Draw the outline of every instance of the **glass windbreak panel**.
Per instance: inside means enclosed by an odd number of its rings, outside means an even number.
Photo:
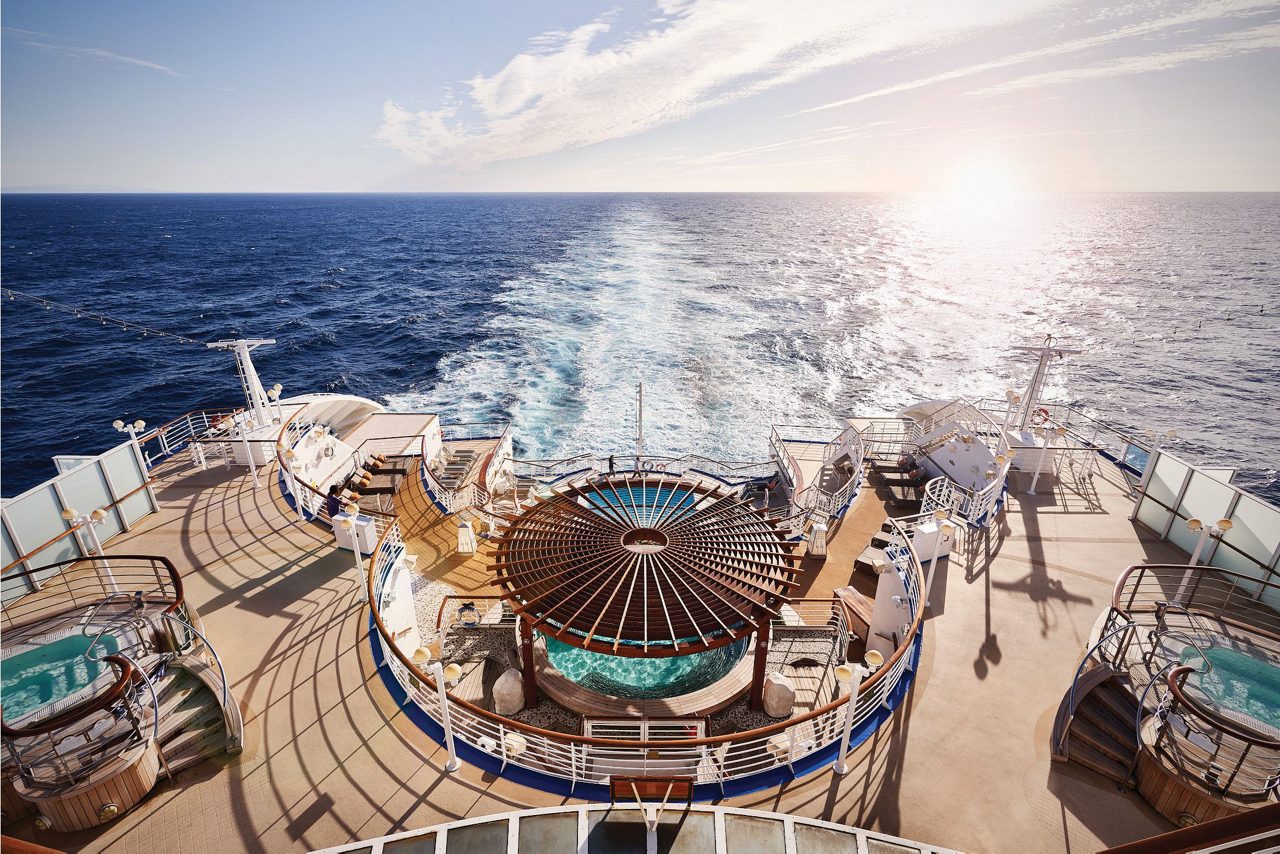
[[[13,544],[6,528],[0,525],[0,566],[7,566],[15,561],[21,556]],[[15,569],[20,569],[20,567],[15,567]]]
[[[63,536],[55,542],[41,549],[42,545],[66,532],[70,526],[60,517],[63,508],[51,485],[46,484],[31,491],[16,499],[5,504],[4,513],[9,522],[14,535],[24,548],[31,550],[41,550],[30,559],[31,568],[37,568],[56,562],[81,556],[76,535]],[[43,573],[38,577],[43,578],[51,573]]]
[[[435,854],[436,848],[436,833],[427,833],[409,838],[384,842],[382,850],[385,854]]]
[[[785,854],[784,823],[779,819],[734,815],[726,815],[725,820],[726,850],[730,854]]]
[[[1265,565],[1269,565],[1272,557],[1280,543],[1280,510],[1265,503],[1247,494],[1242,494],[1231,518],[1233,526],[1222,538],[1226,541]]]
[[[1226,544],[1219,544],[1210,561],[1210,565],[1236,572],[1243,576],[1256,579],[1265,578],[1269,572],[1240,552]],[[1250,595],[1256,596],[1260,586],[1251,582],[1242,580],[1239,586]]]
[[[1181,516],[1188,518],[1197,518],[1209,525],[1224,517],[1238,491],[1212,476],[1199,471],[1193,471],[1178,511]]]
[[[102,458],[102,463],[118,496],[125,496],[142,486],[146,479],[141,473],[132,447],[126,444],[105,454]],[[149,496],[144,490],[122,501],[119,508],[130,525],[153,510]]]
[[[1157,458],[1145,493],[1170,508],[1175,507],[1179,491],[1190,467],[1173,457],[1160,454]]]
[[[537,815],[521,817],[517,834],[519,838],[518,850],[522,852],[534,852],[534,854],[574,854],[578,851],[577,838],[578,815],[573,813]]]
[[[65,501],[72,507],[86,514],[98,508],[109,508],[113,501],[106,480],[98,466],[94,464],[80,467],[62,477],[59,483]],[[96,529],[98,538],[104,542],[122,530],[118,517],[112,509],[107,509],[107,515]]]
[[[1267,580],[1272,584],[1262,587],[1258,596],[1259,601],[1277,611],[1280,611],[1280,574],[1275,573],[1271,573]]]
[[[509,822],[505,819],[497,821],[448,829],[447,850],[453,854],[485,854],[506,851]]]
[[[1191,532],[1187,524],[1187,520],[1185,516],[1180,515],[1172,521],[1169,531],[1168,540],[1189,554],[1193,554],[1199,538],[1202,534]],[[1205,546],[1200,555],[1201,563],[1211,544],[1206,541]]]
[[[857,854],[858,850],[856,834],[796,823],[794,827],[797,851],[806,854]]]
[[[1141,501],[1137,515],[1137,520],[1159,534],[1163,534],[1165,528],[1172,514],[1154,501],[1144,497]]]

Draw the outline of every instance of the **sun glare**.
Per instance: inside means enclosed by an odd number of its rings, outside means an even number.
[[[977,213],[993,215],[1002,213],[1014,207],[1024,194],[1016,173],[1007,162],[994,158],[982,158],[965,162],[957,167],[950,182],[949,191],[956,203]]]

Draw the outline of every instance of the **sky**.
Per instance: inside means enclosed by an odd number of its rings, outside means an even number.
[[[435,1],[174,3],[5,0],[0,16],[0,181],[6,190],[217,192],[631,191],[929,191],[974,185],[1004,191],[1280,191],[1280,0],[1142,0],[1113,4],[1043,0],[787,0],[663,0],[646,3]]]

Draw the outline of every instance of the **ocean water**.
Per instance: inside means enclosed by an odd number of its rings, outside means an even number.
[[[286,394],[336,390],[368,396],[399,410],[429,409],[452,421],[511,419],[522,456],[538,457],[633,448],[636,382],[644,381],[646,449],[763,459],[770,423],[824,423],[844,413],[888,413],[923,398],[997,396],[1025,385],[1031,367],[1008,349],[1052,334],[1086,351],[1054,366],[1048,392],[1125,427],[1178,431],[1177,450],[1190,459],[1240,467],[1237,483],[1280,501],[1280,194],[1033,195],[1001,209],[953,195],[4,196],[0,239],[4,285],[204,340],[252,335],[279,339],[255,355],[265,383],[283,382]],[[158,424],[192,408],[236,402],[238,389],[231,357],[202,347],[133,334],[19,302],[4,302],[2,319],[3,493],[10,496],[52,475],[51,454],[98,451],[118,440],[109,423],[120,417]]]

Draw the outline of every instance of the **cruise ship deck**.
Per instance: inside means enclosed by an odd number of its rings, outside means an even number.
[[[266,851],[316,849],[455,820],[577,802],[515,783],[465,763],[454,773],[444,769],[448,754],[394,705],[371,658],[369,612],[350,552],[337,549],[329,531],[298,522],[266,471],[257,490],[246,470],[215,465],[201,471],[184,454],[152,470],[159,510],[112,540],[106,554],[164,554],[180,568],[188,601],[216,640],[244,718],[244,750],[223,765],[211,762],[184,771],[129,814],[93,832],[58,835],[57,845],[81,850]],[[852,825],[955,849],[977,851],[1043,850],[1089,851],[1168,831],[1171,826],[1139,797],[1076,765],[1051,762],[1049,736],[1055,712],[1119,573],[1129,564],[1184,562],[1185,554],[1128,521],[1133,505],[1120,473],[1105,466],[1089,481],[1043,479],[1034,496],[1016,471],[1000,523],[985,533],[972,531],[934,580],[920,666],[906,703],[851,756],[852,773],[817,772],[768,791],[729,799],[725,806],[774,811]],[[405,532],[419,574],[464,593],[490,593],[486,543],[472,556],[456,554],[456,521],[442,515]],[[889,512],[881,495],[867,487],[831,532],[826,562],[805,566],[803,596],[821,597],[850,582],[855,559]],[[669,807],[662,821],[676,821],[680,810]]]

